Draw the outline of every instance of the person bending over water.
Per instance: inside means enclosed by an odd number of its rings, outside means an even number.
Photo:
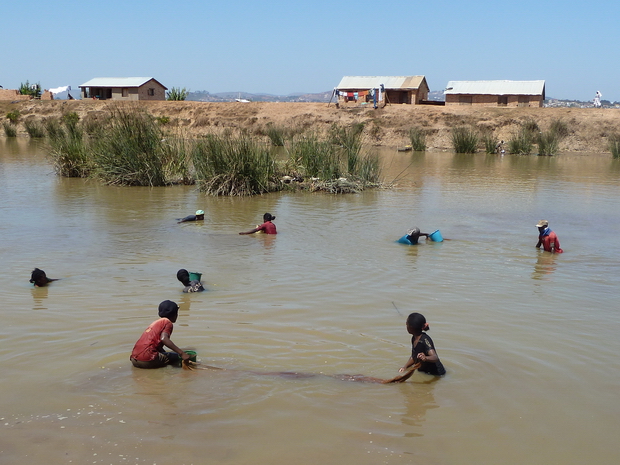
[[[245,232],[240,232],[239,235],[244,235],[256,233],[262,231],[266,234],[277,234],[276,226],[271,222],[277,218],[269,213],[265,213],[263,217],[264,223],[249,231]]]
[[[178,306],[174,301],[167,300],[160,303],[158,310],[159,319],[150,324],[136,343],[131,354],[130,359],[134,367],[141,368],[159,368],[170,364],[175,365],[179,364],[180,360],[190,360],[190,355],[185,352],[173,343],[170,338],[173,330],[173,323],[177,322],[178,314]],[[164,346],[173,350],[175,352],[164,352]]]
[[[185,293],[201,292],[205,290],[201,282],[197,280],[190,280],[190,276],[189,272],[185,269],[180,269],[177,273],[177,278],[185,287],[183,291]]]
[[[418,244],[418,240],[420,236],[425,236],[428,240],[429,234],[427,233],[422,233],[419,228],[415,227],[407,231],[407,234],[399,239],[397,242],[409,245],[413,245]]]
[[[437,354],[432,339],[426,333],[430,328],[424,316],[418,313],[411,313],[406,320],[406,325],[408,333],[412,335],[412,354],[405,365],[398,371],[404,372],[418,361],[422,361],[419,371],[438,376],[444,375],[446,371]]]
[[[178,220],[177,224],[185,222],[197,221],[204,220],[204,211],[202,210],[197,210],[195,215],[189,215],[184,218]]]
[[[549,222],[546,220],[541,220],[536,226],[539,231],[539,235],[538,242],[536,246],[538,248],[543,247],[544,251],[555,253],[563,253],[563,250],[561,249],[559,240],[555,232],[552,231],[549,227]]]
[[[34,284],[35,287],[41,287],[46,286],[48,283],[59,280],[57,279],[48,278],[43,270],[36,268],[31,272],[31,278],[29,282]]]

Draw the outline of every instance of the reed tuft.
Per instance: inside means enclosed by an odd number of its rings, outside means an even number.
[[[25,120],[24,124],[26,131],[31,138],[44,138],[46,133],[45,129],[42,123],[38,121],[32,120]]]
[[[261,194],[281,189],[281,183],[276,182],[278,177],[277,166],[275,160],[270,151],[245,135],[238,137],[210,135],[195,143],[191,155],[195,171],[196,182],[200,190],[212,195],[241,196]]]
[[[3,121],[3,126],[6,137],[16,137],[17,135],[17,130],[14,124],[12,124],[7,121]]]
[[[456,153],[477,153],[478,138],[475,128],[464,126],[454,127],[452,134],[452,141],[454,149]]]
[[[612,134],[609,138],[609,140],[608,145],[614,159],[620,158],[620,135],[618,134]]]
[[[417,127],[412,127],[409,132],[409,136],[411,144],[413,151],[421,152],[426,151],[426,133],[423,128]]]

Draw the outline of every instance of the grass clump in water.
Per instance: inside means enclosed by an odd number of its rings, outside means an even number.
[[[538,132],[535,137],[539,150],[539,155],[546,155],[551,156],[556,154],[559,150],[561,140],[568,136],[569,132],[568,126],[562,120],[553,120],[550,125],[548,131]]]
[[[6,137],[16,137],[17,135],[17,131],[16,126],[7,121],[3,121],[3,126]]]
[[[96,167],[96,176],[108,184],[136,186],[162,186],[170,183],[166,180],[163,152],[163,134],[155,120],[145,112],[135,108],[130,110],[121,107],[113,108],[109,127],[104,131],[98,132],[91,142],[91,154]]]
[[[200,189],[212,195],[240,196],[261,194],[280,189],[281,184],[277,182],[278,174],[275,159],[269,150],[244,135],[239,137],[210,135],[194,144],[191,157],[194,165],[196,181]]]
[[[455,127],[452,132],[452,141],[454,149],[456,153],[476,153],[478,144],[478,136],[474,128],[465,126],[461,126],[459,127]]]
[[[61,176],[70,177],[87,177],[91,172],[93,166],[89,156],[88,149],[83,136],[83,132],[76,125],[75,127],[69,122],[62,120],[62,124],[58,119],[51,118],[46,120],[44,123],[47,134],[47,141],[49,154],[52,159],[55,171]]]
[[[609,139],[608,145],[614,159],[620,158],[620,135],[618,134],[612,134]]]
[[[500,145],[498,138],[494,134],[492,130],[486,130],[482,132],[481,137],[483,143],[485,147],[485,153],[490,154],[494,154],[498,152],[498,148]]]
[[[343,151],[346,158],[347,168],[346,167],[347,172],[352,174],[356,173],[360,159],[360,155],[363,144],[363,135],[364,123],[357,123],[350,126],[342,126],[334,124],[330,129],[330,135],[331,143],[341,148]]]
[[[45,128],[40,122],[32,120],[25,120],[24,124],[26,131],[31,138],[45,138]]]
[[[523,127],[521,127],[517,132],[513,134],[512,138],[508,140],[508,149],[510,153],[514,154],[523,155],[527,155],[531,154],[533,146],[533,135],[531,131]]]
[[[422,128],[416,127],[412,127],[409,132],[409,137],[413,151],[423,152],[426,151],[426,132]]]

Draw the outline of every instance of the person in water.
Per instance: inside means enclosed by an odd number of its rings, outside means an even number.
[[[133,365],[138,368],[159,368],[168,365],[179,365],[181,360],[188,360],[192,357],[171,341],[170,337],[173,330],[173,325],[177,320],[179,307],[174,301],[167,300],[160,303],[158,310],[159,319],[149,325],[134,346],[130,359]],[[173,352],[168,352],[164,351],[164,346],[173,350]]]
[[[563,253],[563,250],[561,249],[559,240],[557,236],[549,227],[549,222],[546,220],[541,220],[536,226],[539,231],[539,235],[538,242],[536,246],[538,248],[543,247],[544,251],[555,253]]]
[[[425,236],[428,240],[429,234],[427,233],[422,233],[419,228],[415,227],[407,231],[407,234],[399,239],[398,242],[409,245],[413,245],[418,244],[418,240],[420,236]]]
[[[177,224],[180,223],[187,222],[204,220],[204,211],[202,210],[197,210],[195,214],[196,215],[189,215],[183,218],[178,220]]]
[[[266,234],[277,234],[276,226],[271,222],[277,218],[269,213],[265,213],[263,217],[264,223],[249,231],[245,232],[240,232],[239,235],[244,235],[256,233],[262,231]]]
[[[190,280],[190,276],[189,272],[185,269],[180,269],[177,273],[177,278],[185,287],[183,291],[185,293],[201,292],[205,290],[202,284],[199,280]]]
[[[432,339],[426,333],[430,328],[424,316],[419,313],[411,313],[406,320],[406,325],[408,333],[412,335],[412,354],[405,365],[398,371],[403,372],[420,360],[421,365],[418,371],[424,372],[433,375],[440,376],[444,375],[446,371],[437,354]]]
[[[43,270],[36,268],[31,272],[31,278],[29,282],[34,284],[35,287],[41,287],[46,286],[48,283],[59,280],[57,279],[48,278]]]

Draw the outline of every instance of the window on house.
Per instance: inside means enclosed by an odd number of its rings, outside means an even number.
[[[459,104],[464,105],[471,105],[473,100],[472,96],[470,95],[460,95],[459,98]]]
[[[498,96],[498,106],[507,106],[508,104],[508,96]]]
[[[147,93],[149,97],[150,96],[154,96],[155,90],[154,88],[149,88]]]
[[[518,106],[524,106],[522,107],[529,106],[529,96],[525,95],[522,95],[518,97]]]
[[[129,93],[128,90],[128,88],[122,88],[122,97],[128,97]]]

